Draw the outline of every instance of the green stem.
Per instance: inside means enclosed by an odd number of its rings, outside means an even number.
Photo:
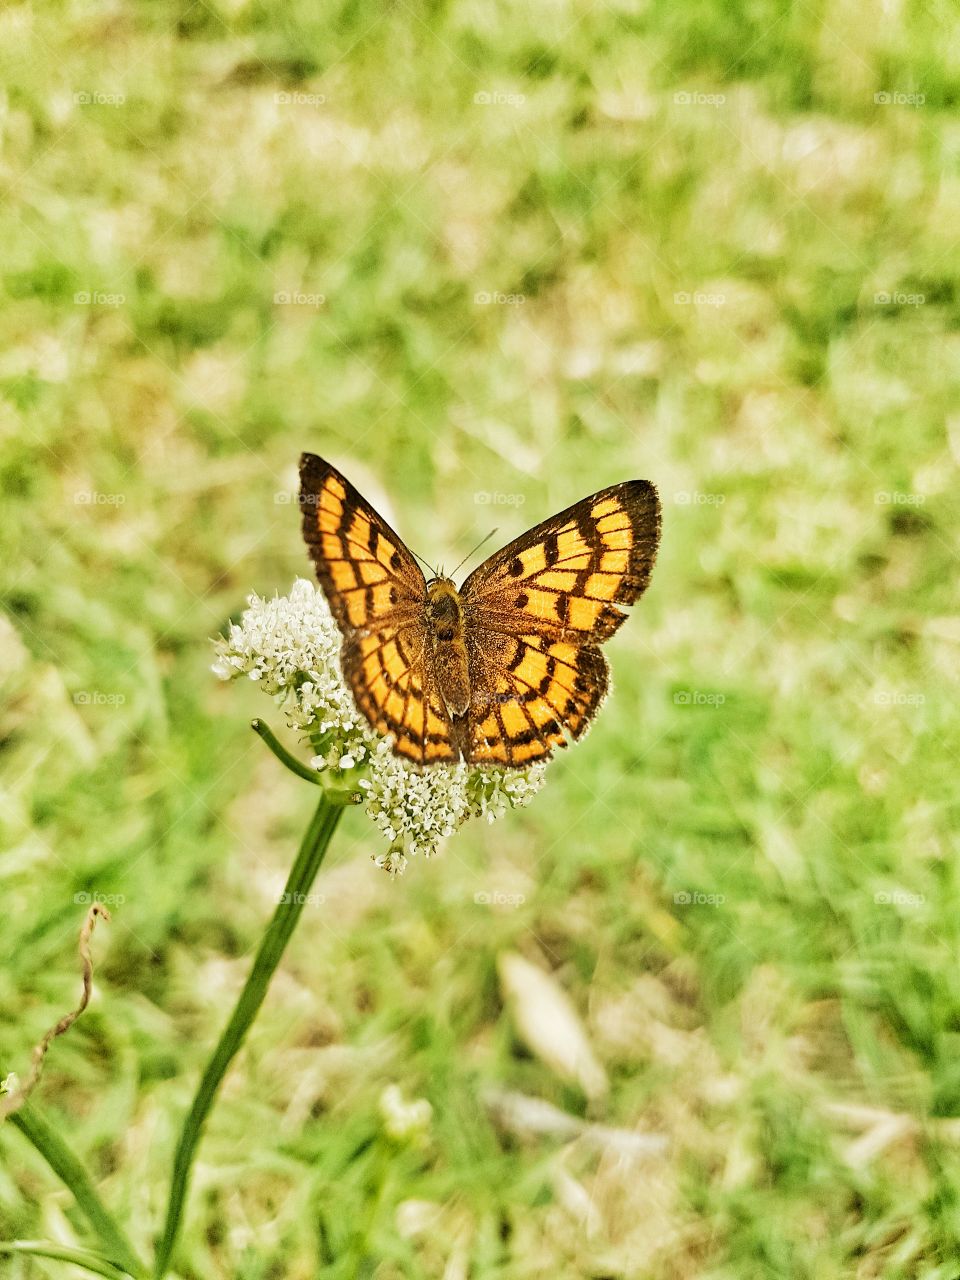
[[[296,925],[343,809],[324,794],[305,834],[281,899],[263,937],[250,975],[200,1083],[182,1130],[175,1157],[164,1232],[157,1251],[155,1277],[160,1280],[165,1276],[179,1233],[191,1167],[204,1123],[229,1064],[237,1052],[264,999],[269,983]]]
[[[94,1274],[106,1277],[110,1280],[120,1280],[132,1273],[113,1264],[92,1251],[41,1241],[14,1241],[6,1243],[0,1242],[0,1254],[18,1255],[31,1255],[71,1263],[76,1266],[82,1267]]]
[[[261,738],[276,757],[292,772],[298,776],[316,785],[323,785],[323,780],[318,770],[309,768],[290,753],[279,741],[268,726],[258,718],[251,721],[251,727]]]
[[[145,1276],[146,1269],[123,1232],[101,1200],[88,1171],[54,1128],[31,1103],[27,1102],[9,1117],[9,1122],[19,1129],[44,1157],[51,1168],[70,1189],[79,1207],[87,1218],[98,1237],[107,1256],[125,1271],[134,1276]]]

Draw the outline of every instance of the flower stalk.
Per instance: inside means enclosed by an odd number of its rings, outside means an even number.
[[[282,744],[266,723],[258,717],[251,721],[252,728],[264,742],[269,749],[286,768],[297,776],[315,785],[322,785],[323,779],[320,773],[304,764],[291,754]]]
[[[225,1073],[240,1047],[263,1001],[269,984],[293,932],[344,808],[323,793],[302,843],[282,895],[260,945],[251,973],[204,1074],[183,1127],[175,1156],[165,1227],[157,1252],[154,1276],[160,1280],[166,1275],[180,1230],[192,1164],[203,1127]]]

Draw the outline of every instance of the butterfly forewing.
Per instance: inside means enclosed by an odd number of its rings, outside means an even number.
[[[427,594],[423,573],[399,536],[338,470],[313,454],[302,455],[300,501],[303,517],[303,534],[322,585],[341,630],[368,628],[373,621],[390,619],[422,609]]]
[[[338,470],[313,454],[302,455],[300,502],[303,515],[303,534],[328,601],[344,637],[341,658],[344,675],[363,714],[378,733],[394,735],[396,752],[423,764],[458,758],[451,743],[449,718],[430,677],[425,621],[426,585],[422,571],[398,535]]]
[[[597,640],[607,639],[627,617],[617,604],[633,604],[648,584],[659,540],[660,508],[655,488],[646,481],[630,481],[601,491],[537,526],[491,557],[468,577],[460,593],[474,610],[478,625],[506,626],[513,632],[522,631],[529,619],[539,632],[579,632]]]

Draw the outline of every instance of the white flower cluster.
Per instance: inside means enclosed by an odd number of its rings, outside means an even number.
[[[239,624],[231,624],[228,635],[215,640],[217,658],[212,671],[224,681],[246,674],[285,707],[289,724],[307,734],[313,749],[312,767],[332,774],[339,789],[355,785],[364,797],[365,811],[389,843],[388,850],[375,856],[374,862],[393,874],[403,873],[408,857],[420,853],[427,857],[436,852],[440,841],[471,816],[484,816],[491,822],[511,808],[524,805],[543,785],[545,765],[539,764],[518,771],[462,764],[419,767],[394,755],[388,739],[376,735],[358,710],[340,669],[341,634],[320,589],[306,579],[297,579],[288,597],[266,600],[252,594]]]

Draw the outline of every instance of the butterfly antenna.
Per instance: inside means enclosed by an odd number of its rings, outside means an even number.
[[[496,534],[497,529],[495,528],[486,535],[480,541],[461,561],[452,572],[451,575],[456,574],[461,567],[492,537]]]
[[[408,548],[413,556],[423,565],[425,566],[434,577],[439,577],[441,576],[440,572],[416,552],[412,548]]]

